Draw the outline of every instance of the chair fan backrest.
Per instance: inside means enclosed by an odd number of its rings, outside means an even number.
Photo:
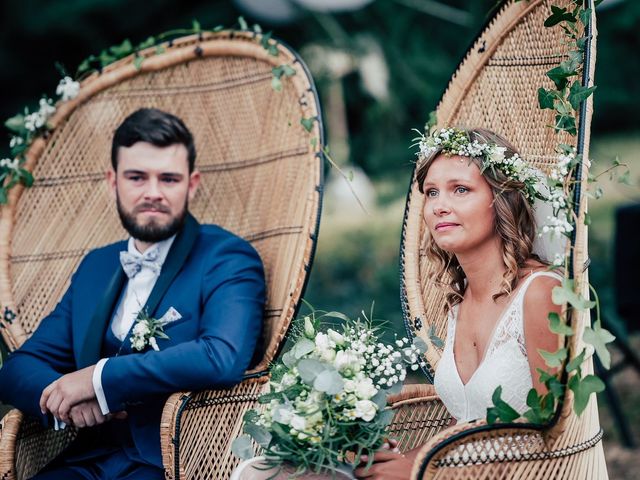
[[[560,28],[545,28],[544,23],[550,12],[550,5],[571,6],[572,1],[533,0],[528,2],[506,1],[473,43],[450,82],[437,109],[437,127],[454,126],[487,128],[509,139],[528,162],[545,172],[557,161],[556,147],[560,142],[577,146],[578,152],[588,159],[589,133],[591,111],[589,98],[587,113],[580,118],[578,137],[573,137],[566,133],[557,134],[548,125],[553,125],[555,112],[538,108],[537,93],[539,87],[551,88],[553,84],[545,73],[566,58],[568,45]],[[425,197],[420,193],[414,176],[406,207],[401,252],[402,284],[402,301],[406,326],[416,335],[420,336],[428,345],[426,375],[432,379],[443,349],[432,342],[432,335],[444,340],[447,326],[444,291],[429,279],[435,267],[427,258],[425,248],[428,233],[422,218]],[[586,250],[586,226],[579,220],[573,246],[573,273],[577,281],[582,281]],[[587,174],[585,164],[580,181],[585,187]],[[583,330],[585,319],[571,318]],[[582,215],[585,207],[586,195],[579,199]],[[587,83],[593,78],[593,62],[587,69],[590,73]],[[591,41],[587,48],[595,52],[595,41]]]
[[[154,107],[179,115],[193,132],[198,154],[196,166],[202,173],[202,184],[189,209],[201,223],[215,223],[252,242],[264,262],[268,287],[264,335],[264,358],[255,370],[263,370],[275,356],[297,308],[312,260],[320,213],[323,172],[321,148],[323,134],[318,101],[313,82],[301,60],[287,46],[277,43],[278,56],[271,55],[260,43],[260,37],[247,32],[226,31],[180,38],[166,45],[163,54],[152,48],[141,52],[142,64],[132,56],[119,61],[83,80],[78,98],[60,105],[51,122],[54,128],[49,138],[36,140],[28,150],[27,165],[36,178],[31,189],[16,188],[11,192],[9,205],[3,208],[0,223],[0,303],[17,311],[17,320],[1,330],[11,350],[19,346],[60,299],[78,262],[91,249],[126,238],[104,180],[104,172],[109,168],[112,133],[125,117],[140,107]],[[296,70],[292,77],[283,76],[281,92],[272,87],[273,68],[286,64]],[[302,119],[314,119],[310,132],[300,123]]]

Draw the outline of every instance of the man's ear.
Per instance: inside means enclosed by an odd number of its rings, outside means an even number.
[[[188,194],[189,201],[192,201],[195,196],[195,194],[200,183],[201,178],[201,174],[198,170],[194,170],[190,175],[189,179]]]
[[[113,199],[117,198],[116,197],[116,189],[117,191],[116,183],[116,179],[117,175],[113,168],[110,168],[106,173],[105,177],[106,179],[109,192]]]

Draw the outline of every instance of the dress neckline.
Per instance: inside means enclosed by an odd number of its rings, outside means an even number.
[[[465,383],[461,377],[455,355],[455,344],[457,329],[457,320],[460,304],[456,304],[451,310],[451,314],[454,321],[453,336],[451,344],[452,352],[452,358],[456,375],[463,388],[466,388],[474,378],[485,362],[487,354],[494,342],[496,331],[513,306],[515,301],[528,283],[539,274],[546,274],[551,273],[553,276],[553,272],[543,271],[531,272],[512,293],[512,297],[501,313],[498,320],[493,327],[492,331],[484,351],[481,359],[476,368]]]

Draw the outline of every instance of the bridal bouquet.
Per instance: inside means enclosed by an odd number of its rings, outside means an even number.
[[[251,437],[261,448],[269,466],[288,464],[296,469],[296,473],[332,469],[345,462],[348,453],[359,455],[379,449],[384,441],[385,430],[394,414],[385,408],[388,394],[399,390],[409,368],[415,370],[423,363],[422,354],[426,349],[426,344],[418,338],[414,343],[404,338],[397,338],[391,344],[381,341],[378,330],[366,316],[353,320],[338,312],[321,312],[315,311],[294,325],[292,347],[273,368],[270,392],[260,397],[261,409],[248,411],[244,418],[246,434],[235,440],[233,448],[235,454],[245,459],[253,456]],[[341,324],[333,328],[321,324],[328,316],[341,320]]]

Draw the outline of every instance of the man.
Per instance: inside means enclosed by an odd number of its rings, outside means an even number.
[[[249,366],[260,333],[264,300],[264,275],[259,256],[247,242],[214,225],[201,225],[188,213],[188,201],[194,197],[201,176],[194,166],[196,154],[191,134],[179,117],[154,109],[141,109],[128,116],[115,133],[112,146],[112,168],[106,175],[123,225],[132,238],[90,252],[80,264],[63,299],[21,348],[11,355],[0,372],[0,399],[31,415],[39,416],[45,424],[62,427],[68,423],[80,428],[79,436],[72,446],[35,478],[41,479],[163,479],[159,429],[162,408],[168,395],[176,391],[228,387],[238,383]]]

